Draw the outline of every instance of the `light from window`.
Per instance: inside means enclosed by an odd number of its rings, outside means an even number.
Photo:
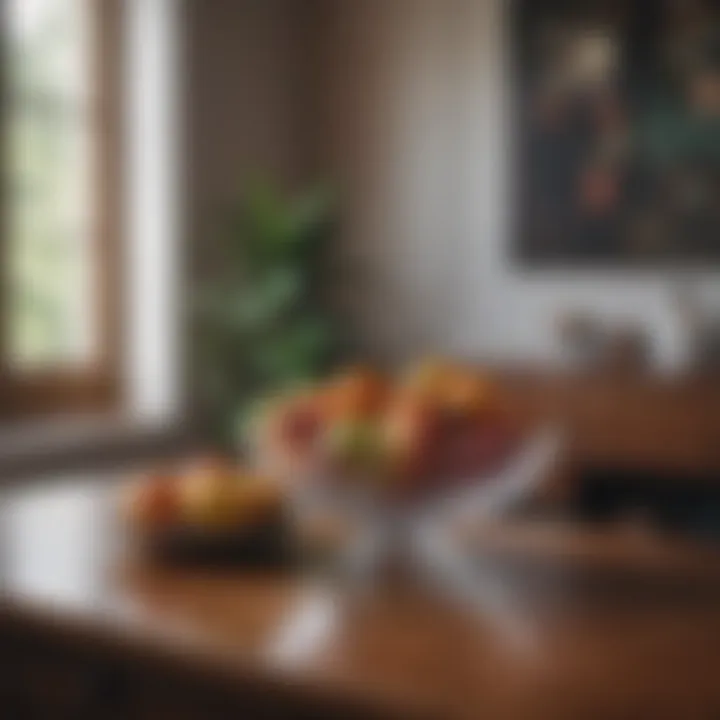
[[[95,351],[95,314],[92,288],[94,201],[91,191],[93,185],[91,158],[92,124],[90,15],[91,0],[8,0],[8,72],[6,80],[7,99],[3,130],[6,138],[7,218],[4,263],[5,352],[12,366],[22,369],[75,366],[90,362]]]

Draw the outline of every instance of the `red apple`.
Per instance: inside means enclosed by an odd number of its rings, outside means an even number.
[[[174,523],[178,520],[180,513],[180,501],[178,485],[174,477],[163,473],[159,473],[140,478],[129,490],[129,496],[127,502],[127,512],[131,521],[141,526],[152,528],[165,527]]]
[[[318,440],[324,427],[324,419],[323,410],[317,398],[311,395],[303,395],[290,401],[285,407],[281,408],[277,417],[276,432],[276,439],[287,449],[293,452],[301,453],[311,450]]]

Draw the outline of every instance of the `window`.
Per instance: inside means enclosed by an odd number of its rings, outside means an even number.
[[[7,415],[96,407],[112,401],[116,377],[112,349],[114,293],[113,229],[117,167],[118,108],[115,78],[118,18],[115,3],[90,0],[6,0],[6,69],[3,81],[2,124],[4,151],[1,313],[2,406],[0,411]]]

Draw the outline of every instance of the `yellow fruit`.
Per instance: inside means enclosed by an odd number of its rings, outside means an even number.
[[[445,361],[435,358],[428,358],[413,366],[405,374],[401,384],[403,389],[415,396],[431,401],[437,400],[442,391],[443,384],[448,374],[451,370],[450,365]]]
[[[442,404],[445,409],[454,414],[464,416],[472,416],[480,413],[489,405],[493,392],[491,383],[479,374],[465,370],[457,372],[446,380],[442,396]]]
[[[237,489],[238,481],[237,476],[232,474],[197,471],[191,473],[181,480],[181,497],[182,518],[187,524],[210,528],[225,528],[234,524],[238,520],[237,501]]]
[[[209,529],[227,529],[254,524],[270,516],[280,508],[282,500],[281,490],[278,485],[263,477],[243,474],[239,471],[227,469],[223,472],[211,473],[198,472],[188,475],[181,483],[181,503],[183,519],[187,524]]]
[[[442,360],[433,359],[422,362],[408,373],[403,383],[404,390],[412,395],[432,404],[438,408],[454,415],[468,416],[482,412],[489,403],[493,393],[491,381],[481,373],[461,365]]]

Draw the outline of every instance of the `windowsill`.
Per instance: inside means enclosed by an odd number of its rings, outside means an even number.
[[[3,482],[51,471],[69,469],[82,466],[113,463],[134,458],[161,456],[179,452],[192,446],[190,432],[180,423],[162,423],[145,421],[127,416],[93,414],[0,425],[0,477]]]

